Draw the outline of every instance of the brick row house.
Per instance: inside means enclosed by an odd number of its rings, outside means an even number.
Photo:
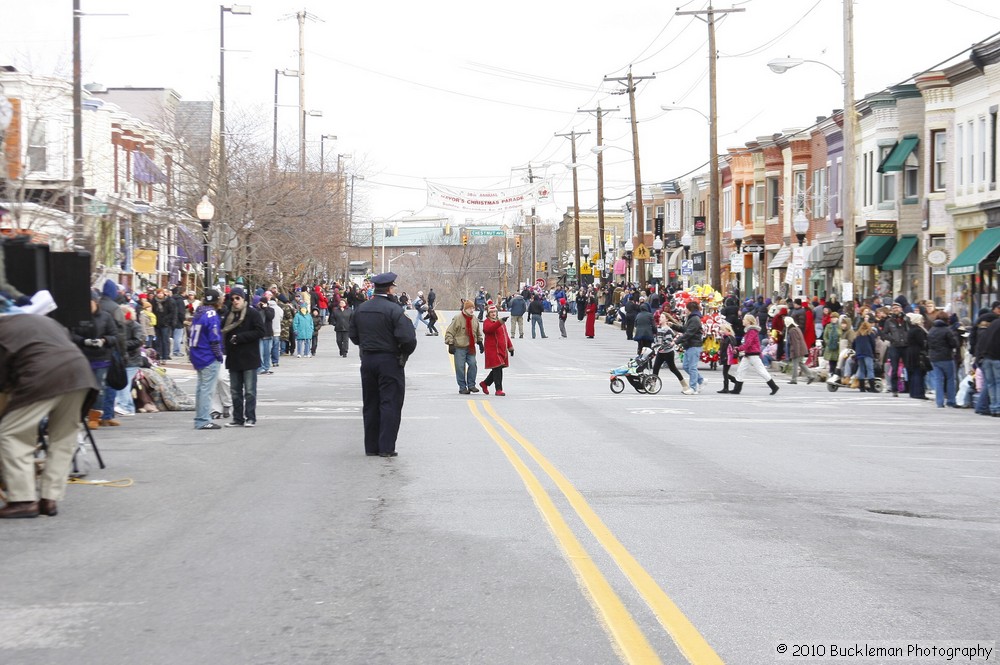
[[[853,278],[856,298],[904,296],[911,301],[928,299],[963,316],[974,316],[979,308],[998,297],[997,263],[1000,258],[1000,194],[997,190],[998,151],[998,109],[1000,105],[1000,39],[972,47],[965,58],[939,71],[926,72],[905,83],[865,97],[857,103],[856,160],[856,259]],[[787,129],[746,142],[719,157],[721,256],[722,288],[767,295],[839,295],[845,276],[843,261],[843,111],[839,109],[804,128]],[[644,190],[642,206],[633,219],[640,220],[631,242],[652,245],[652,219],[667,215],[667,205],[672,201],[679,227],[664,231],[664,245],[672,249],[662,256],[669,281],[680,281],[679,238],[691,234],[692,283],[705,283],[708,275],[705,221],[708,209],[708,173]],[[733,228],[743,228],[743,256],[737,256]],[[649,262],[635,262],[636,278],[642,281]],[[801,246],[795,226],[797,216],[806,223]]]
[[[212,102],[183,102],[174,91],[161,89],[110,89],[87,85],[82,93],[83,188],[80,215],[83,229],[76,229],[72,207],[73,131],[71,84],[61,79],[30,75],[6,66],[0,69],[0,86],[14,112],[3,136],[4,176],[0,183],[0,233],[25,234],[57,251],[80,245],[92,252],[94,272],[133,288],[194,283],[202,258],[201,226],[190,213],[195,193],[206,188],[195,184],[207,170],[187,163],[191,143],[201,143],[200,155],[209,155],[214,135]]]

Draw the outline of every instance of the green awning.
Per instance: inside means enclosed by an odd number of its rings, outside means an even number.
[[[888,256],[882,264],[882,270],[901,270],[906,260],[916,246],[918,241],[917,237],[912,235],[904,235],[898,241]]]
[[[998,248],[1000,245],[1000,227],[985,229],[956,259],[949,264],[947,271],[948,275],[965,274],[973,274],[977,272],[981,263],[992,255],[995,262]]]
[[[909,135],[898,141],[877,169],[881,173],[890,172],[897,172],[902,171],[906,161],[909,156],[919,143],[919,138],[913,135]]]
[[[856,265],[879,265],[886,259],[896,242],[895,236],[868,236],[856,247]]]

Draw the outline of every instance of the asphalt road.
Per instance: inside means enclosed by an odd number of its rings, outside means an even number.
[[[718,395],[720,372],[709,372],[705,394],[685,397],[666,369],[660,395],[611,394],[607,372],[635,351],[619,329],[600,324],[593,341],[571,317],[569,339],[559,339],[555,315],[546,315],[547,339],[518,339],[503,397],[458,394],[443,339],[418,333],[418,350],[407,366],[407,394],[396,459],[363,456],[358,353],[338,358],[331,328],[323,328],[316,359],[283,358],[275,374],[259,379],[258,428],[193,431],[191,413],[140,414],[96,433],[108,467],[90,479],[134,479],[131,488],[71,485],[58,517],[0,523],[0,664],[469,663],[773,663],[778,645],[996,639],[1000,622],[1000,450],[997,420],[914,400],[784,383],[777,397],[751,378],[740,396]],[[171,370],[187,390],[195,389],[190,372]]]

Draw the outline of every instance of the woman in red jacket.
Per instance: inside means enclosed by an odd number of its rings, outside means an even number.
[[[482,324],[484,337],[484,359],[485,367],[491,371],[484,381],[480,382],[479,385],[484,394],[489,394],[489,386],[495,384],[497,396],[505,396],[503,389],[503,368],[509,365],[508,357],[514,354],[513,345],[505,325],[507,316],[500,320],[496,306],[490,301],[487,310],[487,317]]]
[[[597,302],[595,296],[591,295],[587,300],[585,311],[586,315],[585,334],[586,338],[594,338],[595,334],[595,322],[597,310]]]

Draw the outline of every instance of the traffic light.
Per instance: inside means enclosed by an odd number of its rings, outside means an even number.
[[[548,272],[547,261],[542,261],[541,263],[540,261],[541,267],[541,272]]]
[[[521,238],[520,236],[516,236],[515,241],[515,247],[519,249],[521,246]]]
[[[467,246],[468,244],[468,235],[463,233],[462,238],[462,242],[463,246]]]

